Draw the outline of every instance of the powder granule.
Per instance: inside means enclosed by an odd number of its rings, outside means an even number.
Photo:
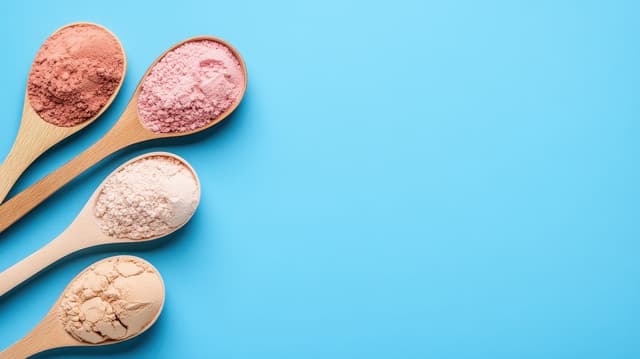
[[[183,44],[166,54],[150,71],[143,83],[138,99],[138,110],[144,126],[154,132],[159,133],[192,131],[206,126],[227,110],[237,101],[242,93],[245,79],[243,70],[238,59],[227,46],[212,40],[198,40]]]
[[[66,289],[58,309],[58,316],[67,332],[79,341],[96,344],[111,340],[121,340],[137,335],[153,322],[161,309],[164,301],[164,285],[161,277],[150,264],[140,258],[129,256],[108,258],[96,263],[81,273]]]
[[[152,156],[140,159],[129,164],[110,176],[105,182],[95,201],[94,214],[100,228],[107,235],[119,238],[138,239],[144,239],[168,234],[188,221],[197,207],[199,200],[200,192],[197,179],[192,171],[183,163],[175,158],[164,156]]]
[[[48,38],[41,47],[32,65],[28,80],[27,92],[30,104],[40,117],[54,125],[64,127],[76,126],[97,115],[102,109],[116,90],[124,77],[124,54],[119,42],[111,33],[101,27],[90,24],[76,24],[61,29]]]

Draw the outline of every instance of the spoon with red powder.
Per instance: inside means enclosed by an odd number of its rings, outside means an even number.
[[[104,27],[90,23],[74,23],[63,27],[52,34],[43,44],[36,55],[29,74],[26,95],[20,128],[13,147],[0,168],[0,203],[2,202],[19,177],[29,166],[32,162],[51,147],[89,125],[106,110],[114,99],[122,84],[125,76],[126,60],[124,49],[116,36]]]
[[[239,53],[228,42],[209,36],[199,36],[181,42],[171,48],[159,57],[146,72],[119,120],[107,134],[90,148],[60,168],[0,206],[0,233],[59,189],[98,162],[117,151],[133,144],[157,139],[190,135],[212,127],[222,121],[236,109],[244,95],[247,84],[247,76],[246,67]]]

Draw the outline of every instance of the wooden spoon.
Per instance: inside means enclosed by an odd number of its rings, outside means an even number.
[[[99,228],[94,215],[94,208],[96,200],[105,182],[113,175],[129,164],[148,157],[170,157],[182,163],[193,175],[196,181],[199,198],[200,185],[197,175],[191,166],[183,159],[173,154],[164,152],[152,152],[132,159],[115,170],[107,177],[93,194],[71,225],[56,238],[40,249],[0,274],[0,297],[33,276],[64,257],[68,255],[87,248],[96,246],[120,243],[139,243],[146,242],[163,237],[174,232],[186,224],[191,217],[171,231],[158,236],[144,239],[137,239],[119,238],[108,236]]]
[[[156,139],[185,136],[200,132],[212,127],[225,119],[236,109],[244,95],[247,85],[247,73],[245,64],[238,51],[225,41],[211,36],[197,36],[183,41],[173,46],[160,56],[149,68],[143,77],[134,93],[130,102],[118,121],[106,135],[91,147],[81,154],[52,173],[0,206],[0,233],[26,214],[63,186],[98,162],[117,151],[133,144]],[[206,126],[192,131],[169,133],[155,133],[143,126],[138,111],[138,96],[145,78],[153,67],[165,54],[186,43],[199,40],[211,40],[222,44],[229,48],[240,63],[244,76],[241,92],[237,100],[223,113]]]
[[[42,321],[28,334],[15,344],[0,353],[0,359],[22,359],[27,358],[41,352],[53,349],[67,347],[77,347],[100,346],[113,344],[129,340],[138,336],[149,329],[157,320],[162,310],[165,298],[165,289],[163,284],[157,300],[160,305],[157,312],[150,322],[138,332],[131,336],[120,340],[108,340],[102,343],[94,344],[81,341],[76,339],[65,330],[63,323],[59,317],[59,308],[64,298],[64,294],[70,289],[71,285],[91,267],[90,266],[75,277],[66,288]],[[137,257],[132,257],[138,261],[143,261],[159,276],[159,272],[149,263]],[[117,256],[108,258],[93,264],[95,265],[103,261],[121,258],[126,258],[131,256]]]
[[[115,90],[103,107],[95,116],[73,127],[62,127],[51,124],[40,117],[29,102],[28,92],[26,91],[21,122],[17,137],[10,152],[0,167],[0,204],[3,201],[15,183],[25,170],[41,155],[53,146],[88,126],[108,108],[118,93],[123,83],[126,71],[126,56],[122,45],[117,37],[107,29],[97,24],[82,22],[65,25],[58,29],[54,34],[66,28],[79,25],[89,25],[101,28],[115,38],[121,50],[124,61],[122,76]]]

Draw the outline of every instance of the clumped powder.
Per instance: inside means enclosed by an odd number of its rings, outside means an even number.
[[[164,299],[164,285],[160,276],[149,263],[137,257],[123,256],[107,258],[94,264],[79,275],[66,289],[58,309],[58,316],[67,332],[79,341],[96,344],[111,340],[121,340],[134,336],[147,328],[157,316],[163,305]]]
[[[150,71],[143,83],[138,99],[138,110],[144,126],[156,133],[179,132],[186,132],[205,127],[239,100],[244,86],[244,73],[239,61],[228,47],[218,42],[210,40],[199,40],[186,43],[166,54]]]
[[[27,87],[29,102],[38,115],[46,121],[57,126],[66,127],[76,126],[97,115],[117,89],[124,75],[124,57],[122,49],[116,38],[103,28],[89,24],[78,24],[62,28],[47,39],[40,49],[31,67]]]
[[[104,233],[112,237],[134,239],[142,239],[165,235],[171,232],[188,221],[194,212],[199,202],[200,192],[196,177],[187,166],[175,158],[164,156],[152,156],[143,158],[131,163],[109,177],[105,182],[96,200],[94,214],[99,226]]]

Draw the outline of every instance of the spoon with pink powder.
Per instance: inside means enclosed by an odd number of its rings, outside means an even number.
[[[153,152],[130,160],[110,174],[94,193],[71,225],[56,238],[31,255],[0,274],[0,296],[1,296],[65,256],[90,247],[120,243],[138,243],[151,241],[171,234],[186,224],[194,213],[199,203],[200,195],[200,184],[196,173],[186,161],[175,155],[164,152]]]
[[[0,203],[2,202],[22,173],[41,155],[51,147],[88,126],[106,110],[115,98],[124,80],[126,67],[126,58],[123,47],[117,37],[107,29],[95,24],[87,23],[74,23],[58,29],[44,42],[36,56],[30,70],[20,128],[12,149],[0,167]]]
[[[143,77],[130,102],[117,123],[104,137],[84,152],[60,168],[0,206],[0,233],[7,228],[55,192],[96,163],[115,152],[133,144],[158,139],[191,135],[206,130],[221,122],[235,110],[243,98],[247,85],[247,74],[246,67],[239,53],[228,42],[209,36],[199,36],[181,42],[169,49],[154,62]]]

